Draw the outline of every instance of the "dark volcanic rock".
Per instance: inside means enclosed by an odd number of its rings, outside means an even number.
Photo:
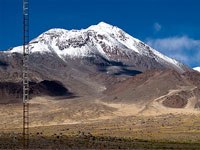
[[[177,95],[173,95],[169,97],[168,97],[163,101],[163,105],[167,107],[176,108],[184,108],[182,107],[186,106],[187,102],[187,100],[182,98],[181,96]]]

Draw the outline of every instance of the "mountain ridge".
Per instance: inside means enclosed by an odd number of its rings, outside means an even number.
[[[46,80],[50,81],[54,81],[62,83],[64,88],[68,89],[69,93],[73,93],[74,97],[85,97],[99,98],[103,96],[105,90],[119,82],[122,82],[138,74],[140,74],[149,70],[155,70],[160,71],[168,69],[172,69],[181,74],[188,71],[193,71],[192,69],[181,63],[161,54],[139,40],[132,37],[117,27],[112,26],[105,23],[100,23],[97,25],[93,25],[86,29],[78,30],[51,29],[31,41],[30,40],[29,73],[29,77],[30,81],[38,84]],[[22,47],[15,47],[6,52],[0,52],[0,82],[6,82],[20,83],[22,79],[22,68],[23,62]]]
[[[189,70],[186,66],[179,62],[174,59],[168,57],[155,50],[143,42],[133,37],[119,28],[108,24],[101,21],[98,25],[92,25],[86,29],[76,30],[68,30],[57,28],[48,30],[40,35],[36,38],[30,41],[30,53],[54,53],[64,60],[68,59],[72,59],[88,57],[94,57],[98,55],[110,61],[114,61],[126,63],[127,60],[132,60],[136,57],[146,57],[150,59],[154,63],[160,64],[165,67],[162,68],[173,68],[178,71],[182,73]],[[12,53],[16,52],[18,53],[22,53],[22,46],[13,48],[10,52],[4,52],[7,53]],[[147,69],[148,63],[145,63],[146,67],[143,70],[142,65],[140,68],[136,68],[140,71],[144,71]],[[135,65],[135,63],[143,63],[141,62],[136,62],[132,64],[128,63],[128,65]]]

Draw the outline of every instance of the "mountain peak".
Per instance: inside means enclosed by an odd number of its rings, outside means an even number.
[[[69,31],[68,30],[60,28],[53,28],[51,29],[50,29],[47,31],[43,33],[39,36],[40,37],[38,38],[43,37],[46,35],[50,35],[59,36],[60,34],[60,36],[65,33]]]
[[[47,31],[43,33],[49,33],[62,32],[68,31],[68,30],[60,28],[54,28],[50,29]]]
[[[179,71],[182,72],[186,69],[182,67],[183,65],[175,60],[163,55],[150,47],[141,41],[136,39],[119,28],[115,26],[110,25],[104,22],[101,22],[96,25],[93,25],[86,29],[76,30],[67,30],[59,28],[50,29],[31,41],[29,46],[31,54],[37,52],[37,53],[46,54],[46,53],[57,54],[61,59],[65,60],[68,58],[73,59],[80,58],[78,59],[91,57],[96,58],[100,56],[109,61],[120,62],[124,62],[125,65],[130,65],[135,66],[137,63],[141,71],[151,68],[154,64],[158,64],[155,68],[160,68],[158,66],[161,68],[174,68]],[[14,48],[9,52],[14,52],[23,53],[23,47],[21,46]],[[150,62],[150,67],[148,67]],[[149,62],[147,60],[148,57]]]
[[[112,28],[115,27],[107,23],[103,22],[99,22],[97,25],[97,26],[104,27]]]
[[[113,31],[114,28],[115,30],[115,26],[109,24],[104,22],[99,22],[97,25],[93,25],[88,28],[89,30],[93,30],[97,31],[98,29],[98,31],[109,32]]]

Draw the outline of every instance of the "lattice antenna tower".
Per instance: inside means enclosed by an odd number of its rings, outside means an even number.
[[[29,57],[29,0],[23,0],[23,149],[28,149],[29,147],[29,79],[28,75]]]

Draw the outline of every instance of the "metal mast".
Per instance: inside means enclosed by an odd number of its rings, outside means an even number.
[[[29,52],[29,0],[23,0],[23,149],[28,149],[29,147],[29,83],[28,70]]]

